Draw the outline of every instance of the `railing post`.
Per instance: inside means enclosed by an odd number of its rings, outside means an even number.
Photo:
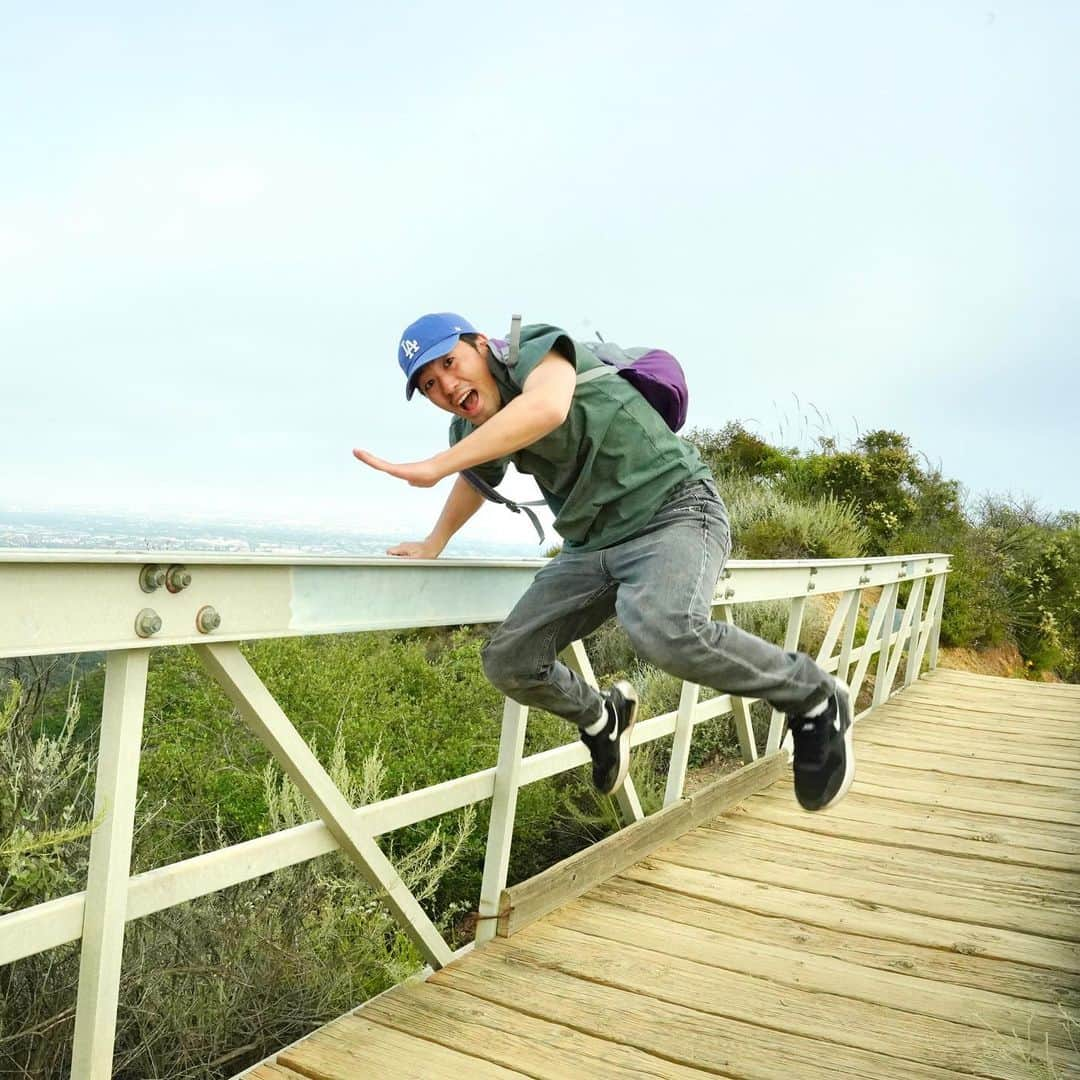
[[[634,785],[629,774],[615,795],[623,821],[628,824],[643,819],[645,815]],[[598,688],[598,683],[582,641],[578,640],[572,643],[563,655],[563,660],[591,686]]]
[[[750,708],[745,699],[740,697],[731,696],[731,704],[734,723],[740,745],[741,756],[744,764],[748,764],[758,759],[758,755]],[[724,620],[734,626],[733,605],[723,604],[722,609]]]
[[[893,648],[886,674],[885,683],[887,689],[886,698],[891,696],[891,691],[905,647],[908,649],[908,667],[911,663],[913,652],[912,646],[918,623],[913,622],[917,615],[921,617],[922,602],[925,579],[920,577],[913,584],[903,615],[896,642]]]
[[[898,586],[895,582],[886,586],[880,597],[878,602],[873,611],[865,640],[861,648],[859,658],[850,685],[851,696],[853,707],[858,698],[872,654],[871,645],[881,634],[889,590],[896,590]]]
[[[872,702],[872,706],[878,706],[888,695],[888,678],[890,646],[893,632],[900,582],[896,581],[886,586],[880,602],[885,606],[880,636],[880,648]],[[896,647],[901,646],[898,640]]]
[[[699,698],[700,688],[699,684],[683,681],[669,765],[664,801],[664,806],[668,806],[682,799],[692,738],[693,724],[693,714]]]
[[[492,802],[475,937],[476,944],[490,940],[496,935],[499,899],[506,885],[519,785],[519,777],[527,726],[528,708],[507,697],[504,707],[498,758]]]
[[[845,617],[845,624],[838,661],[836,675],[839,680],[847,684],[849,675],[850,659],[853,648],[861,602],[862,588],[851,590],[848,610]]]
[[[832,617],[829,621],[829,628],[825,631],[825,635],[821,640],[821,646],[815,659],[819,664],[827,663],[840,637],[840,633],[844,626],[844,621],[851,609],[851,601],[857,594],[857,590],[851,589],[841,594],[840,598],[836,603],[836,610],[832,613]]]
[[[797,649],[806,603],[806,596],[797,596],[792,598],[787,627],[783,648],[789,652]],[[766,754],[775,753],[779,748],[783,737],[786,718],[780,711],[774,709],[771,718],[766,749]]]
[[[944,588],[944,574],[939,574],[934,577],[934,581],[925,617],[931,619],[931,625],[921,634],[912,666],[913,678],[918,679],[920,675],[923,656],[933,636],[933,622]]]
[[[149,653],[148,649],[108,652],[95,792],[95,818],[102,818],[91,839],[82,939],[71,1076],[76,1080],[106,1080],[111,1077],[126,918],[132,842]]]
[[[909,602],[909,608],[914,608],[914,615],[908,647],[908,656],[903,683],[904,688],[909,686],[917,673],[915,667],[916,659],[920,654],[919,644],[925,635],[923,627],[923,612],[927,579],[923,577],[918,580],[912,594],[912,598]]]
[[[937,668],[938,647],[943,613],[944,596],[948,572],[947,570],[936,579],[932,597],[933,613],[933,621],[930,631],[928,661],[929,669],[933,670]]]
[[[358,823],[354,810],[234,643],[195,646],[196,654],[236,707],[247,726],[261,740],[327,826],[345,854],[359,867],[360,871],[431,966],[442,967],[452,959],[451,949],[366,828]]]

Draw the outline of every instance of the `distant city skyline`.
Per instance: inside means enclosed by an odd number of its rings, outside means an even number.
[[[392,533],[279,522],[182,520],[100,512],[84,514],[72,511],[11,512],[0,507],[0,556],[14,550],[49,550],[146,553],[167,552],[230,554],[378,557],[386,554],[386,547],[398,538]],[[534,543],[505,542],[458,534],[444,552],[449,557],[506,559],[539,558],[544,554]]]

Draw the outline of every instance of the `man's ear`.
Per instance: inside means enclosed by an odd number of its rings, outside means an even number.
[[[477,333],[475,346],[478,352],[480,352],[482,356],[488,347],[488,337],[482,333]]]

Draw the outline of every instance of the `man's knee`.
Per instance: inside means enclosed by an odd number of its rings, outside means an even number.
[[[698,667],[697,660],[705,635],[712,633],[719,641],[723,638],[724,623],[712,624],[705,621],[688,618],[677,622],[642,624],[629,633],[630,641],[640,658],[668,673],[683,678],[692,678]],[[716,630],[711,631],[710,627],[715,625]]]
[[[511,697],[513,693],[534,685],[538,680],[537,673],[525,669],[521,663],[521,650],[496,633],[481,650],[482,665],[486,677],[499,691]]]

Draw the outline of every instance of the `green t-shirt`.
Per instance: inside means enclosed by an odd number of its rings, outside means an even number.
[[[577,385],[567,419],[552,432],[508,457],[476,466],[474,472],[493,487],[503,479],[509,461],[520,471],[534,476],[555,517],[554,525],[568,550],[593,551],[618,543],[645,527],[675,488],[690,479],[711,479],[710,471],[690,444],[673,433],[659,414],[630,383],[614,374]],[[521,393],[526,378],[550,351],[565,357],[580,372],[605,365],[587,349],[574,343],[563,331],[545,324],[522,327],[518,360],[511,370],[492,354],[488,365],[500,391],[503,405]],[[457,417],[450,424],[451,446],[475,430],[469,421]]]

